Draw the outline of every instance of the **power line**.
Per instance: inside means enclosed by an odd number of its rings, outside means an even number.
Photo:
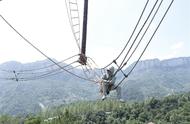
[[[16,78],[4,78],[0,77],[0,80],[11,80]]]
[[[24,77],[26,78],[21,77],[3,78],[0,77],[0,80],[7,80],[8,82],[8,80],[23,81],[27,81],[36,80],[49,77],[59,74],[65,72],[62,70],[61,72],[60,69],[56,69],[58,70],[55,70],[51,72],[49,72],[45,74],[37,76],[29,77]],[[66,70],[72,70],[81,66],[83,65],[76,65],[78,66],[71,67]]]
[[[24,73],[33,71],[37,71],[46,69],[53,66],[57,66],[55,64],[51,64],[43,67],[30,69],[20,70],[14,70],[18,73]],[[63,60],[59,62],[56,63],[59,64],[60,64],[75,57],[76,56],[80,55],[78,54],[76,55],[74,55]],[[0,71],[3,71],[8,73],[12,73],[12,70],[8,70],[0,68]]]
[[[44,71],[37,72],[39,71],[35,72],[18,72],[16,71],[18,75],[22,75],[31,74],[36,75],[34,74],[38,74],[42,73],[40,74],[48,73],[52,71],[58,71],[62,69],[58,67],[58,68]],[[75,61],[71,63],[63,66],[61,67],[66,68],[68,67],[73,65],[72,64],[76,63],[78,61]]]
[[[145,21],[142,26],[135,38],[132,43],[128,51],[127,52],[127,53],[121,63],[119,67],[120,69],[125,60],[131,50],[137,39],[143,29],[150,17],[158,2],[158,0],[157,0],[151,10]]]
[[[93,77],[96,78],[100,79],[100,76],[98,72],[95,71],[97,71],[95,67],[94,66],[94,69],[92,64],[88,59],[87,65],[90,69]]]
[[[155,35],[157,31],[164,19],[169,10],[172,5],[174,1],[175,0],[172,0],[169,5],[163,16],[158,25],[151,37],[148,42],[141,54],[138,59],[135,63],[131,70],[130,70],[126,76],[124,76],[124,78],[119,82],[115,88],[116,88],[130,75],[140,60],[147,48]]]
[[[0,71],[8,73],[12,73],[12,71],[10,70],[8,70],[0,68]]]
[[[156,11],[153,16],[146,29],[141,37],[139,41],[134,49],[125,63],[120,67],[118,67],[118,70],[120,70],[125,66],[126,66],[128,62],[131,58],[133,54],[134,54],[141,42],[149,28],[153,21],[157,13],[160,8],[162,3],[163,3],[163,0],[161,0],[161,1],[159,5],[156,10]]]
[[[57,75],[64,72],[63,70],[60,71],[59,69],[56,73],[56,70],[55,72],[47,73],[46,74],[34,77],[22,78],[18,78],[19,81],[28,81],[41,79],[49,77],[56,75]],[[77,66],[66,69],[68,70],[72,70],[78,67],[83,66],[81,65],[77,65]]]
[[[32,71],[36,71],[45,69],[50,67],[55,66],[55,64],[51,64],[40,68],[31,69],[25,70],[19,70],[16,72],[21,72]],[[78,55],[74,55],[63,60],[59,62],[55,62],[58,64],[60,64],[75,57],[79,55],[77,54]],[[75,62],[76,62],[76,61],[75,60]],[[70,65],[70,64],[69,63],[69,65]],[[66,64],[66,66],[67,66],[67,65]]]
[[[88,79],[85,78],[75,74],[65,69],[54,61],[54,60],[49,57],[39,49],[35,46],[28,40],[20,33],[5,19],[2,15],[0,15],[2,19],[6,22],[6,24],[10,27],[21,37],[22,37],[22,39],[30,45],[36,50],[50,61],[66,72],[74,76],[84,80],[92,82],[96,82],[96,81]]]
[[[164,15],[158,25],[151,37],[147,44],[145,48],[141,54],[139,58],[131,70],[128,74],[128,75],[131,74],[131,73],[138,63],[142,56],[146,50],[151,41],[155,35],[158,29],[163,21],[163,20],[168,12],[170,8],[173,3],[174,0],[172,0],[169,6],[164,14]]]
[[[148,4],[149,0],[147,0],[147,1],[143,9],[139,18],[133,31],[132,32],[132,33],[129,38],[127,42],[122,50],[119,54],[114,60],[115,61],[120,57],[128,45],[131,40],[131,39],[133,36],[135,32],[137,27],[138,27],[139,24],[145,11]],[[104,69],[111,65],[113,62],[113,61],[107,65],[102,69]]]

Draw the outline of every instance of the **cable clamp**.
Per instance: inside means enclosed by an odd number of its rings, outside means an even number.
[[[113,60],[113,63],[117,65],[117,64],[116,60]]]
[[[129,76],[125,74],[124,75],[126,79],[127,77]]]

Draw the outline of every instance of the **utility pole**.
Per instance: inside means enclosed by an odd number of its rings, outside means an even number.
[[[83,65],[86,65],[87,60],[86,53],[86,44],[87,30],[87,24],[88,10],[88,0],[84,0],[84,7],[83,22],[83,27],[82,38],[81,51],[80,55],[79,62],[80,63]]]

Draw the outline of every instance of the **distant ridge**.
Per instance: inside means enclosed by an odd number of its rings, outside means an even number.
[[[41,108],[38,103],[40,103],[47,107],[51,106],[55,106],[69,103],[80,100],[95,100],[100,99],[99,93],[99,89],[98,85],[88,82],[81,80],[63,72],[63,73],[58,74],[50,77],[37,80],[27,81],[21,82],[0,80],[0,113],[19,114],[34,112],[38,112]],[[170,94],[174,94],[180,92],[186,92],[190,91],[190,57],[182,57],[178,58],[174,58],[160,61],[159,59],[144,60],[139,62],[132,74],[128,77],[122,85],[122,95],[123,99],[128,100],[137,101],[146,99],[152,97],[164,97]],[[22,64],[22,63],[14,61],[7,62],[0,65],[0,69],[15,70],[19,70],[32,69],[46,66],[52,64],[50,61],[45,60],[35,62]],[[9,73],[0,71],[0,77],[14,77],[13,73]],[[123,71],[127,73],[133,64],[132,64]],[[83,72],[80,70],[76,69],[75,72],[79,74]],[[118,82],[122,76],[120,73],[117,77]],[[113,91],[110,96],[115,98],[115,94]],[[30,76],[28,75],[17,75],[20,76]]]
[[[143,69],[153,68],[157,68],[155,67],[159,68],[172,67],[185,66],[189,66],[190,64],[190,57],[178,57],[180,58],[175,58],[162,60],[156,59],[151,59],[140,61],[137,65],[135,69],[135,71]],[[134,63],[130,65],[129,68],[134,65]]]

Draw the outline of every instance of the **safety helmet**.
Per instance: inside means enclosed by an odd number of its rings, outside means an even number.
[[[108,71],[112,74],[114,74],[114,70],[115,70],[113,66],[108,69],[106,70]]]

